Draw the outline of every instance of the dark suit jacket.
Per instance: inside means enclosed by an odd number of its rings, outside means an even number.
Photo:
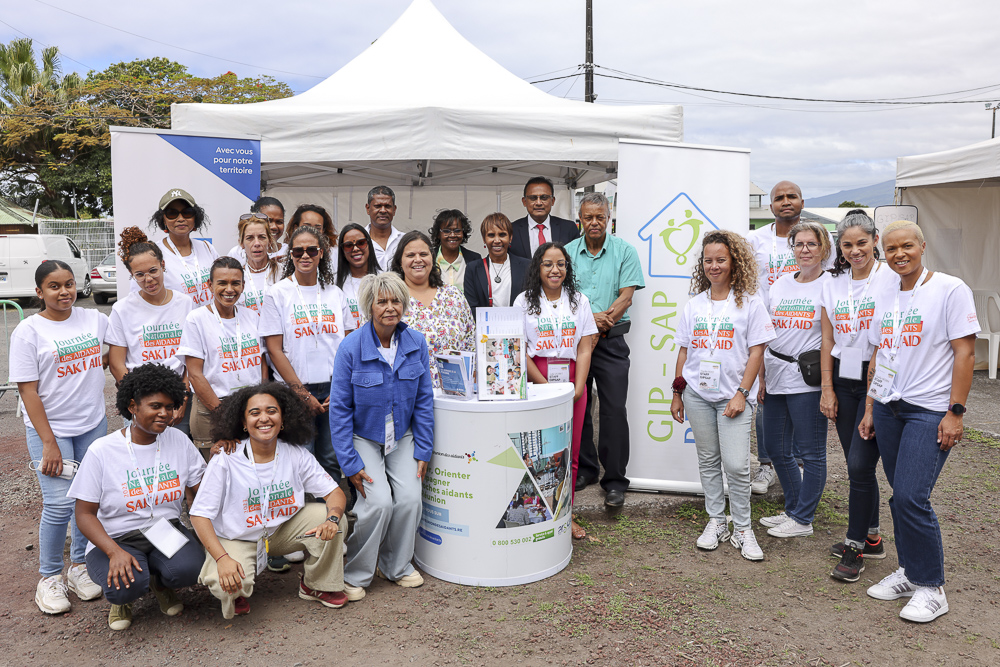
[[[534,234],[537,238],[537,231],[534,227],[535,223],[525,216],[513,222],[513,236],[512,243],[509,249],[510,254],[528,259],[532,258],[529,234]],[[552,242],[564,245],[580,236],[575,222],[550,215],[551,234]]]
[[[465,275],[464,294],[475,317],[476,307],[490,307],[490,282],[494,276],[488,275],[481,259],[467,265]],[[501,304],[505,305],[512,305],[514,300],[523,290],[523,286],[531,261],[508,253],[511,264],[511,304]]]
[[[468,267],[477,262],[481,263],[482,255],[474,251],[468,249],[464,246],[460,246],[460,251],[467,265],[466,272],[468,272]]]

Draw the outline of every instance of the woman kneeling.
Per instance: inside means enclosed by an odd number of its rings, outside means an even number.
[[[115,403],[122,417],[132,420],[131,425],[96,440],[85,455],[67,495],[76,499],[77,526],[89,541],[86,558],[87,568],[92,580],[100,584],[110,604],[109,628],[122,631],[132,625],[131,603],[152,589],[163,613],[173,617],[184,609],[173,589],[194,585],[205,554],[200,544],[179,521],[184,495],[191,504],[205,470],[204,460],[189,439],[178,430],[167,426],[174,420],[174,411],[186,399],[186,389],[180,375],[159,364],[146,364],[135,368],[122,378]]]
[[[346,528],[346,496],[305,447],[314,437],[312,416],[302,399],[285,384],[271,383],[243,388],[223,400],[213,417],[213,437],[218,440],[241,440],[233,454],[214,456],[206,469],[204,490],[191,509],[191,521],[207,551],[199,579],[222,604],[223,618],[247,614],[256,576],[266,568],[268,558],[304,550],[308,554],[299,588],[299,598],[318,601],[329,608],[341,608],[347,601],[343,579],[343,532]],[[305,502],[305,493],[325,499],[325,506]]]

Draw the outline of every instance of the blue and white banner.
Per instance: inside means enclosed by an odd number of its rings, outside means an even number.
[[[681,312],[689,299],[691,274],[700,256],[702,235],[713,229],[729,229],[746,235],[749,228],[749,150],[676,144],[637,143],[621,139],[619,153],[616,235],[637,247],[647,287],[636,292],[629,312],[632,323],[627,339],[631,352],[628,412],[630,435],[630,459],[627,472],[633,489],[702,493],[690,423],[676,424],[671,417],[670,407],[678,348],[675,341]]]
[[[161,198],[170,189],[185,189],[206,212],[209,223],[192,234],[192,238],[204,239],[213,244],[220,255],[225,255],[237,242],[237,228],[240,214],[247,213],[260,192],[261,158],[259,137],[215,137],[163,130],[111,127],[113,198],[116,242],[124,228],[134,226],[141,227],[153,241],[166,235],[149,222]],[[118,259],[118,284],[120,297],[128,293],[129,273]]]

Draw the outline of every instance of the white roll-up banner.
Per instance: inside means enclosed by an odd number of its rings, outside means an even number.
[[[675,341],[681,312],[689,299],[691,272],[700,256],[702,235],[714,229],[728,229],[746,235],[749,229],[749,150],[680,144],[641,143],[621,140],[619,156],[616,235],[638,248],[646,287],[636,292],[629,312],[632,323],[627,339],[631,352],[627,410],[630,432],[630,457],[627,472],[632,490],[702,493],[693,435],[688,423],[676,424],[671,417],[670,406],[678,347]]]
[[[114,223],[116,244],[123,228],[138,226],[155,242],[166,234],[149,223],[162,196],[173,188],[187,191],[206,212],[210,223],[192,234],[192,238],[208,240],[222,256],[236,245],[239,216],[247,212],[260,193],[261,157],[259,136],[208,136],[195,133],[118,127],[111,127],[111,135]],[[119,296],[127,295],[129,276],[119,257],[117,275]]]

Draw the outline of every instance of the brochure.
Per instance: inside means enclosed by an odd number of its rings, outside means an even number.
[[[524,315],[520,308],[477,308],[477,364],[479,400],[527,400],[526,345]]]

